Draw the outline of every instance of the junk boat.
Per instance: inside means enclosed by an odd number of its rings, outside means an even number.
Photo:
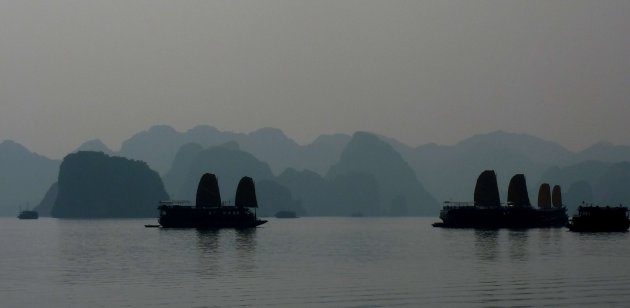
[[[217,177],[214,174],[206,173],[201,178],[198,186],[195,206],[191,206],[189,201],[162,201],[158,207],[159,213],[159,223],[161,227],[166,228],[252,228],[267,222],[266,220],[261,220],[257,218],[255,209],[258,207],[253,179],[249,177],[243,177],[239,182],[236,193],[234,205],[228,205],[222,204],[219,190]],[[254,211],[250,210],[252,207]]]
[[[538,208],[534,208],[530,203],[527,190],[525,177],[522,173],[514,175],[509,184],[507,205],[502,205],[500,201],[496,175],[493,170],[486,170],[480,174],[477,180],[474,195],[474,202],[454,202],[446,201],[440,213],[441,222],[433,223],[434,227],[491,229],[502,228],[529,228],[564,227],[568,221],[566,209],[562,204],[561,191],[559,186],[554,186],[552,195],[550,191],[550,184],[544,183],[540,186],[538,198]]]
[[[589,206],[583,205],[578,207],[578,213],[572,217],[567,226],[571,231],[582,232],[626,232],[630,226],[630,220],[628,217],[628,208],[621,206],[617,207],[601,206]]]
[[[19,213],[17,217],[19,219],[38,219],[39,217],[38,212],[33,210],[24,210]]]

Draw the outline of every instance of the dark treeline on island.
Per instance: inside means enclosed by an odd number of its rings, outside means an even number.
[[[322,135],[309,145],[298,145],[278,129],[264,128],[248,134],[225,132],[209,126],[199,126],[185,132],[178,132],[167,126],[155,126],[132,137],[123,143],[119,151],[110,150],[99,140],[88,141],[61,162],[31,152],[15,142],[5,140],[0,146],[0,216],[15,216],[19,208],[37,208],[43,216],[54,215],[61,217],[155,217],[157,201],[161,199],[192,199],[198,176],[206,172],[216,173],[221,183],[222,196],[233,196],[237,180],[243,176],[251,176],[256,182],[260,202],[259,215],[272,216],[278,211],[292,211],[301,216],[374,216],[437,215],[440,200],[467,201],[474,188],[475,178],[483,169],[497,170],[501,198],[507,197],[507,185],[510,175],[520,173],[528,174],[528,189],[533,192],[542,182],[558,183],[563,187],[564,201],[571,212],[581,201],[614,205],[630,203],[630,147],[600,143],[578,153],[572,152],[555,143],[532,136],[502,132],[477,135],[450,146],[430,144],[412,147],[387,137],[361,132],[351,135]]]

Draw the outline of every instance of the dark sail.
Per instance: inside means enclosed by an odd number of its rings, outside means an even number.
[[[553,207],[560,208],[562,207],[562,200],[561,189],[559,185],[555,185],[553,188],[552,193],[552,203]]]
[[[539,189],[538,200],[538,207],[541,208],[551,208],[551,200],[550,185],[547,183],[542,183]]]
[[[196,200],[196,207],[219,207],[221,204],[221,200],[217,177],[213,174],[209,173],[205,173],[200,179],[197,191]]]
[[[500,202],[498,186],[495,172],[492,170],[487,170],[482,172],[478,178],[476,183],[474,195],[474,206],[496,207],[500,207]]]
[[[508,204],[521,207],[530,207],[531,205],[528,195],[526,184],[525,176],[522,174],[515,174],[511,179],[509,183],[507,200]]]
[[[243,177],[239,182],[236,193],[235,199],[235,203],[236,207],[252,207],[256,208],[258,207],[255,190],[254,182],[251,177]]]

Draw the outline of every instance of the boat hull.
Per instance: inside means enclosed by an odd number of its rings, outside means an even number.
[[[39,219],[38,212],[34,211],[23,211],[18,215],[18,219],[23,219],[21,220],[28,219]]]
[[[567,228],[572,231],[577,232],[627,232],[630,227],[630,222],[622,223],[624,224],[610,225],[591,225],[593,224],[587,225],[576,224],[573,222],[567,223]]]
[[[158,222],[162,228],[205,228],[209,229],[226,228],[253,228],[268,222],[265,220],[256,219],[258,218],[246,208],[226,207],[206,208],[202,207],[180,206],[159,206],[160,215]]]
[[[571,231],[582,232],[626,232],[630,227],[630,220],[627,215],[628,211],[626,207],[608,207],[586,206],[580,206],[578,209],[578,214],[572,217],[571,221],[566,225]]]
[[[568,218],[565,207],[560,208],[538,209],[530,207],[504,207],[506,206],[492,207],[461,206],[459,207],[446,207],[441,210],[440,214],[440,218],[443,222],[433,226],[448,228],[467,228],[486,229],[509,228],[540,228],[563,227],[568,223]]]

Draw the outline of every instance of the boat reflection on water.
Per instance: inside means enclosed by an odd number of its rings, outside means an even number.
[[[527,261],[529,258],[528,249],[527,245],[528,245],[529,230],[510,230],[508,234],[509,244],[510,242],[509,251],[510,260],[515,261]]]
[[[255,260],[257,245],[257,237],[256,228],[250,228],[246,229],[195,229],[197,239],[196,246],[197,250],[199,267],[201,270],[198,274],[203,278],[211,279],[221,274],[230,273],[237,276],[247,276],[256,271],[257,267]]]
[[[480,261],[497,262],[501,259],[505,259],[509,262],[520,262],[529,260],[529,238],[534,231],[523,229],[501,230],[490,230],[474,229],[475,247],[476,255]]]
[[[493,261],[497,259],[499,252],[498,244],[499,230],[491,230],[478,229],[474,230],[475,240],[475,251],[477,256],[479,260],[484,261]]]
[[[197,241],[197,247],[199,251],[203,254],[207,254],[216,255],[219,250],[219,233],[223,230],[219,229],[196,229]]]

